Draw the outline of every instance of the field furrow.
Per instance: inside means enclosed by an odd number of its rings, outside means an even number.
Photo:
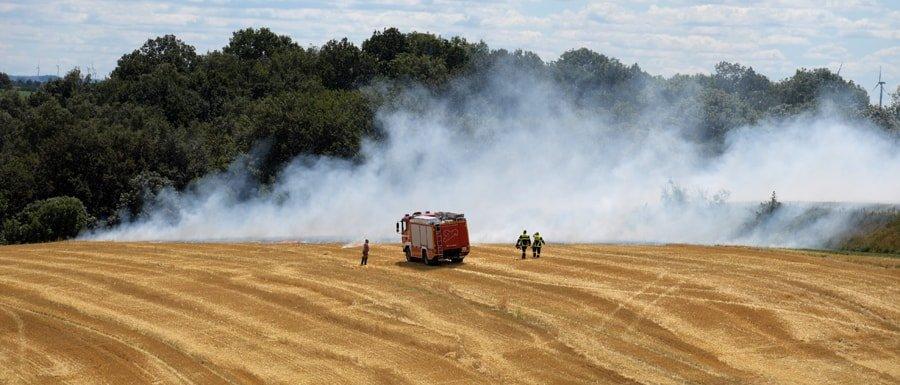
[[[552,245],[540,259],[519,260],[516,250],[506,245],[477,245],[464,263],[431,267],[405,261],[397,245],[376,245],[366,267],[358,266],[358,250],[327,244],[200,244],[63,242],[37,245],[0,247],[0,384],[270,384],[371,383],[399,384],[506,383],[635,383],[658,384],[705,383],[841,383],[896,384],[900,376],[900,259],[786,250],[676,245]]]

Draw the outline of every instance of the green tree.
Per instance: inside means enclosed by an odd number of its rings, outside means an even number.
[[[252,28],[247,28],[233,33],[233,35],[227,46],[223,48],[223,53],[235,56],[241,60],[245,61],[265,59],[269,59],[277,54],[286,50],[299,48],[299,46],[286,36],[281,36],[276,34],[267,28],[261,28],[257,30]]]
[[[445,83],[448,79],[449,75],[448,70],[443,60],[439,58],[403,53],[390,62],[387,68],[387,74],[394,78],[416,81],[424,84],[435,85],[439,85]]]
[[[374,59],[351,43],[344,37],[341,41],[331,40],[324,45],[319,52],[318,59],[319,75],[324,85],[331,89],[351,89],[367,83],[375,73],[374,66]]]
[[[16,154],[11,151],[4,151],[0,156],[0,178],[3,182],[0,186],[0,195],[4,196],[6,214],[9,215],[20,210],[26,205],[42,193],[41,186],[42,183],[34,173],[39,166],[37,157],[30,153],[20,154]]]
[[[367,101],[359,91],[327,90],[311,94],[307,93],[289,92],[261,99],[253,104],[247,114],[242,116],[238,123],[241,130],[239,137],[246,147],[264,140],[269,141],[270,147],[262,162],[262,175],[264,179],[271,178],[283,164],[301,154],[330,156],[344,158],[353,158],[358,154],[363,138],[374,135],[373,124],[374,115]]]
[[[317,54],[315,50],[311,49],[304,49],[298,48],[284,51],[277,54],[272,58],[269,74],[267,81],[271,84],[267,87],[268,93],[272,94],[292,90],[316,90],[322,87],[321,80],[318,76],[317,71]]]
[[[0,227],[8,214],[9,208],[9,204],[8,200],[5,195],[4,192],[0,191]]]
[[[141,48],[120,58],[116,67],[110,74],[111,78],[123,80],[133,80],[142,75],[150,73],[158,66],[164,64],[170,64],[177,72],[188,72],[193,69],[198,57],[193,46],[186,44],[172,35],[167,35],[148,40]]]
[[[198,61],[197,68],[191,75],[191,83],[196,84],[194,88],[205,102],[208,109],[204,115],[211,118],[225,115],[229,105],[250,96],[251,92],[243,67],[243,63],[235,56],[215,51],[202,56]]]
[[[159,194],[162,190],[173,187],[173,182],[167,178],[154,171],[149,171],[145,170],[130,179],[128,183],[128,188],[119,197],[117,210],[114,216],[110,218],[109,223],[116,223],[125,217],[132,217],[138,215],[147,202],[153,201]]]
[[[430,33],[410,32],[407,36],[408,52],[417,55],[439,57],[443,58],[443,57],[450,45],[448,41]]]
[[[196,91],[189,85],[190,77],[186,74],[179,72],[176,67],[166,63],[156,67],[149,73],[140,76],[137,81],[131,83],[122,99],[128,100],[144,105],[158,107],[172,124],[186,124],[200,117],[203,112],[207,110],[206,103]]]
[[[757,118],[751,109],[736,95],[716,90],[707,90],[701,94],[697,102],[702,108],[699,125],[700,142],[711,142],[717,145],[723,145],[727,132],[733,129],[750,123]]]
[[[752,67],[745,67],[739,64],[726,62],[719,62],[715,67],[715,73],[712,78],[714,88],[721,90],[727,93],[736,95],[747,103],[756,110],[763,111],[771,107],[776,101],[774,86],[770,80],[763,75],[756,73]]]
[[[382,32],[375,31],[371,37],[363,42],[362,47],[362,51],[368,54],[380,63],[388,63],[400,54],[406,52],[407,48],[406,36],[397,29],[397,28],[385,28]]]
[[[892,107],[879,107],[876,105],[870,105],[859,112],[858,117],[872,122],[882,128],[891,132],[900,133],[900,116],[897,117],[896,110],[892,110]]]
[[[171,158],[160,149],[161,145],[153,142],[152,137],[144,132],[131,132],[116,125],[107,126],[102,121],[96,120],[77,124],[55,133],[40,143],[36,149],[39,167],[34,171],[37,179],[43,183],[38,190],[41,194],[40,198],[51,196],[70,196],[77,197],[96,213],[103,217],[110,215],[114,212],[119,195],[127,188],[127,183],[131,176],[149,166],[144,156]],[[172,135],[163,135],[165,139]]]
[[[585,48],[564,52],[553,65],[557,79],[567,88],[571,91],[576,100],[587,101],[591,100],[599,102],[601,105],[610,106],[618,99],[631,98],[633,103],[637,95],[633,92],[622,92],[633,82],[646,76],[636,64],[630,67],[624,65],[616,59],[608,57]]]
[[[758,119],[758,114],[736,95],[718,89],[704,88],[697,91],[695,95],[683,99],[676,104],[675,115],[684,127],[683,132],[688,140],[704,145],[704,149],[710,154],[720,153],[724,148],[725,139],[729,131],[740,126],[748,124]]]
[[[51,81],[45,84],[44,88],[46,92],[56,97],[61,101],[65,101],[75,96],[86,88],[91,83],[90,75],[82,76],[80,69],[76,68],[69,72],[62,78]]]
[[[12,83],[9,77],[6,73],[0,72],[0,90],[12,89]]]
[[[824,68],[810,70],[806,69],[800,69],[796,71],[795,75],[777,84],[776,88],[781,103],[790,107],[811,108],[816,106],[823,102],[829,102],[841,109],[853,111],[863,110],[869,103],[868,94],[862,87],[844,79]]]
[[[469,54],[471,45],[463,38],[459,37],[453,37],[449,42],[449,47],[445,50],[444,57],[445,64],[450,72],[453,73],[461,72],[468,64],[470,60],[470,54]]]
[[[892,102],[888,108],[889,113],[893,116],[894,119],[900,121],[900,86],[899,84],[894,92],[890,94]]]

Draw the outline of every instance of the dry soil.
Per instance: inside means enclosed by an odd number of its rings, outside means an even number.
[[[366,268],[358,266],[359,249],[325,244],[193,244],[64,242],[38,245],[0,247],[0,384],[168,384],[517,383],[751,383],[816,384],[829,383],[900,384],[900,259],[838,255],[814,252],[733,247],[602,245],[548,245],[542,259],[520,260],[510,245],[477,245],[463,264],[430,267],[404,261],[398,245],[375,245]]]

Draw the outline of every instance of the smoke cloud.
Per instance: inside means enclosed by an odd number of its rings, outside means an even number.
[[[273,185],[261,189],[247,170],[253,154],[237,159],[229,170],[202,178],[184,191],[165,190],[136,220],[84,236],[89,239],[206,241],[295,239],[307,241],[356,241],[366,237],[376,241],[398,241],[393,224],[406,212],[436,210],[466,213],[473,242],[511,242],[524,229],[541,232],[549,242],[657,242],[730,243],[775,246],[819,247],[848,226],[851,212],[878,204],[892,204],[900,202],[900,145],[878,128],[836,118],[824,110],[783,121],[767,121],[729,131],[719,152],[711,154],[706,144],[688,138],[690,128],[667,122],[674,109],[668,106],[653,106],[627,125],[616,123],[607,111],[571,101],[550,77],[502,69],[479,81],[469,80],[455,85],[454,97],[439,97],[414,86],[401,91],[375,87],[368,91],[392,98],[377,114],[385,139],[365,142],[361,162],[322,157],[299,156],[282,170]],[[774,189],[785,205],[771,216],[759,217],[759,202],[768,198]]]

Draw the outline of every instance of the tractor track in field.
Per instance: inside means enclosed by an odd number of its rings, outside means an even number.
[[[522,260],[510,245],[475,245],[465,263],[431,267],[405,261],[398,245],[373,245],[368,267],[358,267],[358,249],[329,244],[262,243],[235,244],[62,242],[45,244],[0,247],[0,384],[265,384],[376,383],[392,384],[699,383],[894,384],[900,382],[900,259],[759,248],[676,245],[549,245],[542,258]]]

